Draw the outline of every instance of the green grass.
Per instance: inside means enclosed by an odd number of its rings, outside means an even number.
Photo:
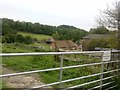
[[[46,40],[52,37],[48,35],[38,34],[29,33],[23,32],[18,32],[18,34],[22,34],[24,36],[31,36],[33,38],[37,38],[37,40]]]
[[[0,90],[2,89],[3,84],[1,78],[0,81]]]
[[[60,67],[60,61],[53,55],[47,55],[43,56],[26,56],[10,57],[3,57],[2,60],[3,64],[6,64],[6,67],[10,68],[16,71],[17,72],[29,71],[36,70],[40,70],[44,69]],[[87,67],[84,67],[71,69],[67,69],[63,70],[63,80],[72,79],[70,78],[75,78],[79,77],[96,73],[99,73],[100,71],[100,66],[91,66]],[[85,55],[79,54],[75,55],[64,55],[64,59],[66,57],[72,58],[70,59],[80,58],[80,61],[74,61],[64,60],[63,65],[63,66],[67,66],[78,65],[88,63],[95,62],[99,62],[100,60],[95,58],[91,58]],[[8,53],[13,52],[33,52],[34,50],[25,47],[27,46],[23,44],[4,44],[3,47],[3,51]],[[60,71],[58,69],[57,71],[53,71],[38,73],[43,82],[47,84],[50,83],[59,81],[59,75]],[[78,80],[66,83],[63,84],[64,87],[66,87],[75,85],[87,82],[88,81],[94,80],[100,77],[98,76],[99,77],[94,77],[86,79]],[[52,87],[59,87],[59,85],[55,85]],[[89,85],[88,87],[95,85],[94,83],[93,85]]]
[[[0,84],[1,84],[0,90],[7,90],[7,88],[10,88],[6,86],[5,82],[2,81]]]
[[[10,44],[4,43],[2,46],[2,52],[5,53],[15,53],[20,52],[18,53],[22,52],[20,53],[25,52],[33,52],[35,50],[30,49],[28,45],[27,47],[27,45],[18,43],[19,44],[14,43]]]
[[[47,51],[51,51],[51,50],[48,44],[42,43],[35,43],[28,45],[20,43],[15,43],[7,44],[9,43],[4,43],[2,46],[2,52],[5,53],[16,53],[20,52],[18,53],[29,52],[40,52]],[[36,45],[38,48],[34,48]],[[41,48],[39,48],[39,47],[40,47]]]
[[[3,63],[6,64],[8,68],[12,68],[14,70],[18,72],[19,70],[20,72],[23,71],[40,70],[49,68],[53,68],[60,67],[60,62],[57,60],[56,60],[54,55],[47,55],[43,56],[25,56],[15,57],[3,58]],[[71,79],[72,78],[76,78],[81,76],[90,75],[88,74],[98,73],[100,71],[100,67],[90,66],[92,67],[84,67],[80,68],[68,69],[63,70],[63,80]],[[48,84],[49,83],[55,82],[59,81],[59,75],[60,71],[59,70],[57,71],[51,71],[47,72],[39,73],[41,78],[42,78],[42,81]],[[92,78],[83,80],[79,80],[67,83],[64,84],[64,87],[66,87],[79,84],[87,81],[93,80],[97,78],[98,78],[100,77],[96,77]],[[81,62],[69,61],[64,61],[63,67],[64,66],[77,65],[82,64]],[[59,85],[54,85],[54,87],[59,87]],[[96,69],[98,70],[95,70]]]

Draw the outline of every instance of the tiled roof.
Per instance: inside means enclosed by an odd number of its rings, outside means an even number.
[[[70,48],[76,46],[71,40],[60,40],[53,42],[55,43],[57,48]]]

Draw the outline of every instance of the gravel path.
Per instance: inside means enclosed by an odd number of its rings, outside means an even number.
[[[42,83],[41,81],[39,77],[41,77],[37,74],[29,74],[27,75],[20,75],[16,76],[8,77],[3,78],[3,82],[5,82],[5,84],[7,87],[14,88],[28,88],[37,86],[44,85],[43,81]],[[3,74],[14,73],[14,71],[5,67],[2,67],[2,72]]]

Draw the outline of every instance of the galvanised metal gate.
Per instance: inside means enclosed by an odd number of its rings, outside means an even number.
[[[104,74],[108,74],[114,72],[118,72],[119,75],[119,70],[120,70],[119,66],[120,62],[119,58],[116,58],[116,60],[111,60],[111,55],[111,51],[84,51],[82,52],[50,52],[34,53],[4,53],[0,54],[1,57],[22,56],[33,56],[48,55],[60,55],[60,67],[56,68],[51,68],[40,70],[30,71],[26,72],[12,73],[8,74],[0,75],[0,78],[8,77],[13,76],[28,74],[36,73],[41,72],[53,71],[58,70],[60,71],[59,77],[59,81],[57,82],[52,83],[48,84],[35,87],[29,88],[30,89],[44,88],[45,87],[54,85],[59,84],[60,84],[60,87],[59,88],[65,89],[65,90],[73,88],[79,88],[84,86],[87,85],[94,83],[100,82],[101,83],[97,86],[93,87],[87,90],[99,89],[102,90],[104,86],[108,85],[115,82],[116,81],[111,81],[103,84],[103,80],[105,80],[116,77],[119,78],[118,75],[112,75],[108,77],[104,78]],[[63,66],[64,55],[75,54],[87,54],[89,55],[94,53],[95,54],[100,53],[102,54],[102,58],[101,62],[97,63],[92,63],[79,65],[69,66],[63,67]],[[66,80],[62,80],[63,73],[62,75],[62,73],[64,69],[76,68],[81,67],[94,66],[96,65],[101,65],[101,69],[100,73],[93,74],[85,76],[74,78]],[[96,77],[94,76],[99,76],[101,77],[97,80],[92,81],[78,85],[72,86],[73,87],[64,88],[62,84],[68,82],[72,81],[79,80],[91,77]],[[104,72],[104,64],[110,64],[114,62],[117,67],[118,68],[107,71]],[[108,90],[113,89],[114,90],[115,87],[119,87],[118,86],[117,82],[116,85],[112,86],[109,87],[104,90]],[[114,57],[120,56],[118,55],[119,51],[116,51],[112,52],[113,53],[117,53],[117,56]]]

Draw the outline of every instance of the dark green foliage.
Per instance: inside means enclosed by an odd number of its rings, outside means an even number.
[[[37,41],[37,38],[32,38],[32,41]]]
[[[24,43],[29,44],[33,43],[32,42],[32,37],[30,36],[25,36],[24,39]]]
[[[16,42],[22,43],[23,41],[24,43],[24,39],[23,35],[19,34],[17,34],[16,38]]]
[[[87,31],[77,28],[73,26],[65,25],[61,25],[56,27],[56,26],[45,25],[37,23],[26,22],[14,21],[10,19],[4,18],[3,19],[3,35],[8,34],[8,33],[13,34],[17,31],[21,31],[33,33],[38,34],[43,34],[53,36],[55,39],[60,40],[66,39],[70,39],[74,41],[80,40],[81,38],[87,34]]]
[[[65,25],[62,25],[58,26],[58,28],[69,29],[78,29],[76,27],[72,26]]]
[[[116,80],[118,85],[118,89],[120,89],[120,71],[118,77]]]
[[[86,50],[93,50],[96,48],[94,47],[103,48],[115,49],[119,49],[119,44],[118,39],[119,39],[117,35],[117,32],[108,32],[110,33],[105,35],[111,35],[111,36],[107,38],[103,37],[92,39],[88,40],[84,40],[82,41],[83,49]]]
[[[11,34],[14,34],[12,35],[16,34],[16,31],[12,31],[14,30],[10,28],[8,24],[4,23],[3,22],[2,29],[2,34],[3,36]]]
[[[105,34],[109,33],[109,31],[106,27],[102,26],[99,26],[99,27],[91,29],[90,28],[90,33],[95,34]]]
[[[5,41],[5,37],[2,37],[2,43],[3,43],[7,42]]]
[[[67,40],[71,40],[76,41],[82,39],[82,37],[84,37],[87,33],[88,32],[81,29],[73,28],[72,26],[68,26],[64,25],[64,27],[59,26],[61,27],[58,26],[58,28],[56,32],[54,33],[53,33],[52,37],[56,39],[57,40],[62,40],[66,39]],[[65,26],[66,26],[66,27],[65,28]],[[71,29],[71,27],[72,27],[72,28]]]
[[[12,34],[8,34],[10,35],[6,35],[5,40],[7,43],[14,43],[15,41],[15,37],[17,37]]]
[[[23,35],[19,34],[17,34],[17,32],[20,28],[20,30],[23,29],[23,30],[27,28],[26,27],[24,24],[22,28],[21,26],[21,23],[18,21],[16,21],[16,22],[10,19],[5,19],[5,18],[1,20],[3,20],[2,29],[3,27],[2,32],[2,37],[3,35],[2,39],[2,43],[6,42],[9,43],[19,42],[20,43],[31,44],[33,40],[37,40],[35,39],[33,39],[29,36],[24,37]]]
[[[34,39],[33,40],[31,36],[24,36],[20,34],[12,35],[14,34],[9,34],[2,37],[2,43],[6,43],[5,42],[9,43],[13,43],[17,42],[21,43],[30,44],[32,43]],[[35,40],[36,40],[36,39],[35,38]]]

